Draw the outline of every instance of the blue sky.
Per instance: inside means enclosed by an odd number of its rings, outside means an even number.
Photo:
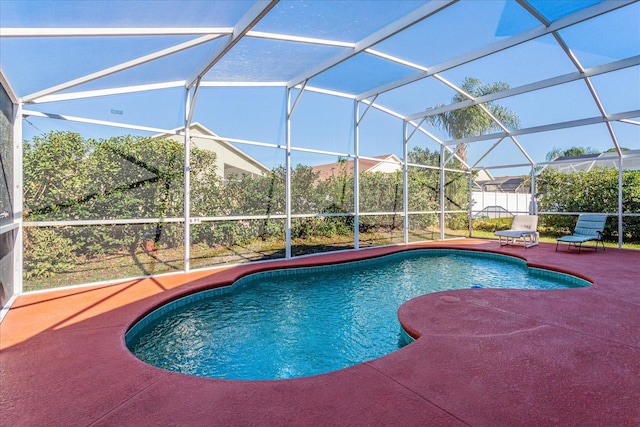
[[[251,7],[250,2],[48,1],[0,1],[0,22],[3,27],[69,27],[82,25],[106,27],[231,26]],[[86,40],[74,38],[0,38],[0,64],[20,97],[194,38],[190,36],[157,37],[97,37]],[[513,1],[480,1],[457,3],[400,35],[376,45],[375,49],[427,67],[435,65],[539,25]],[[255,29],[354,42],[423,4],[414,1],[333,3],[329,2],[281,2]],[[284,143],[285,92],[283,88],[204,88],[198,98],[195,119],[222,136],[280,144]],[[576,71],[551,34],[441,73],[442,77],[459,86],[468,75],[486,82],[505,81],[513,87]],[[175,89],[105,97],[97,99],[26,106],[30,109],[170,129],[183,125],[185,90]],[[322,59],[332,57],[341,48],[269,41],[261,39],[244,39],[205,79],[289,78]],[[640,54],[640,4],[634,4],[559,32],[586,69]],[[353,101],[306,92],[297,108],[292,126],[293,144],[302,147],[349,153],[353,151]],[[518,114],[524,128],[600,115],[583,81],[576,82],[506,99],[500,102]],[[74,91],[184,79],[220,41],[215,41],[70,90]],[[376,57],[360,54],[308,84],[357,93],[384,82],[389,75],[399,79],[416,71],[397,64],[389,64]],[[535,161],[541,161],[552,147],[590,146],[603,151],[614,146],[604,124],[522,136],[518,139]],[[608,114],[640,109],[640,72],[637,66],[594,77],[592,81]],[[438,104],[448,104],[455,92],[431,77],[379,97],[377,102],[402,114],[412,114]],[[361,129],[361,154],[369,156],[392,153],[402,156],[402,122],[375,111],[366,116]],[[100,138],[124,133],[119,129],[32,118],[25,125],[25,138],[54,129],[79,131],[88,137]],[[526,162],[513,143],[505,141],[483,161],[484,165]],[[640,126],[615,123],[613,128],[622,146],[640,150]],[[531,2],[551,18],[563,16],[586,2]],[[282,152],[243,145],[239,146],[269,166],[283,163]],[[335,160],[335,156],[294,154],[294,163],[327,163]],[[469,146],[470,159],[473,163],[495,141],[487,141]],[[409,143],[437,149],[436,143],[421,135]],[[446,140],[450,138],[433,128],[434,135]]]

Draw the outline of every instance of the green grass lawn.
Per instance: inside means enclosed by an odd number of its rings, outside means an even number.
[[[166,273],[184,271],[184,248],[168,248],[160,247],[152,252],[147,252],[141,244],[129,250],[112,253],[98,257],[76,259],[74,268],[63,273],[53,274],[48,277],[35,277],[25,278],[23,282],[24,291],[30,291],[55,288],[66,286]],[[285,242],[280,240],[268,240],[256,239],[248,243],[224,246],[192,245],[190,255],[190,268],[194,269],[281,258],[285,258]],[[292,254],[296,256],[347,249],[353,249],[353,235],[343,236],[337,235],[330,237],[319,237],[292,240]],[[379,246],[402,242],[402,232],[398,233],[360,233],[360,247]]]
[[[497,239],[493,232],[480,230],[473,230],[473,237],[482,238],[486,238]],[[539,240],[541,242],[551,243],[556,244],[557,238],[553,236],[548,236],[540,235]],[[640,249],[640,244],[636,243],[628,243],[624,242],[622,247],[625,249]],[[604,241],[605,248],[606,247],[618,248],[618,242]]]
[[[24,291],[39,290],[81,284],[175,272],[184,271],[184,254],[182,248],[160,248],[153,252],[147,252],[141,245],[128,251],[113,253],[99,257],[77,259],[72,270],[46,277],[24,278]],[[280,240],[265,240],[257,239],[249,243],[226,246],[192,245],[190,256],[192,269],[243,263],[262,260],[285,258],[285,242]],[[292,256],[306,255],[353,248],[353,235],[342,236],[337,235],[330,237],[319,237],[292,240]],[[360,233],[360,247],[370,247],[381,246],[403,242],[402,230],[391,233]],[[440,236],[438,230],[418,234],[410,233],[410,241],[434,240]],[[496,239],[492,231],[473,230],[474,237]],[[447,229],[446,238],[468,235],[468,230],[452,231]],[[541,236],[539,241],[551,243],[557,242],[555,237]],[[627,249],[640,249],[640,244],[625,243],[623,247]],[[605,242],[605,247],[617,247],[617,242]]]

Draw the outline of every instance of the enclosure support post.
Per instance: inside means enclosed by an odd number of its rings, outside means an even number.
[[[440,226],[440,240],[444,240],[445,232],[445,167],[445,150],[443,145],[441,145],[440,150],[440,165],[439,188],[439,192]]]
[[[286,126],[285,135],[286,139],[285,160],[285,231],[285,238],[286,242],[285,247],[285,258],[289,260],[292,256],[291,243],[291,159],[291,117],[293,110],[291,102],[291,88],[286,88]]]
[[[618,184],[618,248],[621,249],[623,244],[624,227],[623,226],[623,186],[624,182],[623,175],[623,157],[619,154],[619,164],[618,171],[619,169]]]
[[[474,204],[473,197],[473,172],[470,168],[469,173],[469,212],[468,221],[469,221],[468,225],[469,237],[473,237],[473,202]]]
[[[536,193],[537,189],[536,188],[536,181],[535,164],[532,165],[531,174],[531,183],[530,188],[531,196],[530,200],[529,213],[532,215],[537,215],[538,208],[537,210]]]
[[[359,191],[360,185],[359,165],[360,149],[360,124],[372,107],[377,97],[377,94],[368,104],[363,113],[360,115],[360,101],[354,99],[354,166],[353,170],[354,182],[354,197],[353,201],[354,205],[354,248],[359,250],[359,230],[360,210],[359,205],[360,195]]]
[[[14,284],[13,295],[20,295],[23,291],[23,258],[24,254],[23,237],[23,119],[22,115],[23,105],[21,100],[13,106],[14,115],[13,120],[13,140],[12,142],[14,147],[13,168],[14,191],[13,198],[13,223],[17,222],[17,231],[15,234],[13,255],[14,263],[13,280]]]
[[[184,142],[184,188],[183,192],[184,216],[184,234],[183,238],[184,244],[184,272],[187,273],[190,271],[190,224],[191,220],[190,215],[190,130],[189,130],[193,114],[194,98],[198,90],[200,81],[199,80],[193,89],[186,88],[185,113]]]
[[[404,244],[409,244],[409,222],[408,213],[409,209],[408,186],[408,137],[407,133],[408,129],[408,125],[406,120],[403,120],[403,212],[404,216],[403,225],[403,238]]]
[[[359,112],[359,101],[354,99],[354,156],[355,154],[354,163],[354,167],[353,171],[354,181],[353,187],[354,197],[353,201],[354,205],[354,222],[353,226],[354,236],[354,249],[359,249],[359,214],[360,216],[359,204],[359,132],[360,117]]]

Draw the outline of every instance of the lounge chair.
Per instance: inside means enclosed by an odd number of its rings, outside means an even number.
[[[525,248],[528,248],[537,245],[539,240],[539,234],[537,230],[538,215],[515,215],[510,230],[500,230],[493,233],[499,237],[499,242],[501,246],[512,244],[516,244],[518,239],[522,239],[522,242]],[[503,243],[503,236],[505,239],[505,243]]]
[[[595,240],[596,241],[595,250],[598,251],[598,242],[602,243],[603,250],[605,249],[603,240],[602,239],[602,234],[606,223],[607,215],[580,214],[573,234],[557,238],[556,251],[558,250],[558,244],[561,242],[568,243],[568,249],[570,249],[572,244],[576,248],[578,248],[578,253],[580,253],[582,247],[582,243]]]

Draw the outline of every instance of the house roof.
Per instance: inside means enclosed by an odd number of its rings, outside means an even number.
[[[319,179],[324,179],[341,174],[343,170],[349,175],[353,175],[354,165],[354,160],[345,160],[332,163],[319,165],[311,167],[314,173],[319,173]],[[401,168],[401,160],[393,154],[386,154],[373,157],[374,158],[363,158],[359,159],[358,166],[360,172],[375,172],[377,167],[383,164],[395,165],[398,169]]]
[[[605,152],[603,153],[589,154],[573,156],[564,156],[556,158],[550,163],[545,166],[545,168],[552,168],[557,170],[570,172],[575,171],[589,171],[596,167],[615,168],[617,169],[619,164],[618,152]],[[627,170],[640,170],[640,150],[626,150],[622,152],[623,168]]]
[[[221,138],[215,133],[200,123],[199,122],[195,122],[190,125],[190,138],[192,142],[199,137],[204,137],[209,140],[214,141],[229,151],[234,153],[246,161],[251,163],[265,173],[269,173],[270,169],[248,154]],[[182,127],[176,128],[167,133],[156,134],[154,137],[166,137],[178,135],[184,135],[184,126]],[[205,147],[199,147],[206,149],[206,145]]]
[[[602,153],[596,153],[594,154],[587,154],[571,156],[560,156],[553,160],[554,161],[564,161],[568,160],[572,161],[584,159],[594,159],[600,157]]]
[[[513,192],[521,188],[525,180],[522,176],[504,176],[502,177],[496,177],[492,179],[488,180],[484,180],[476,181],[477,184],[484,187],[493,186],[497,188],[501,191]]]

